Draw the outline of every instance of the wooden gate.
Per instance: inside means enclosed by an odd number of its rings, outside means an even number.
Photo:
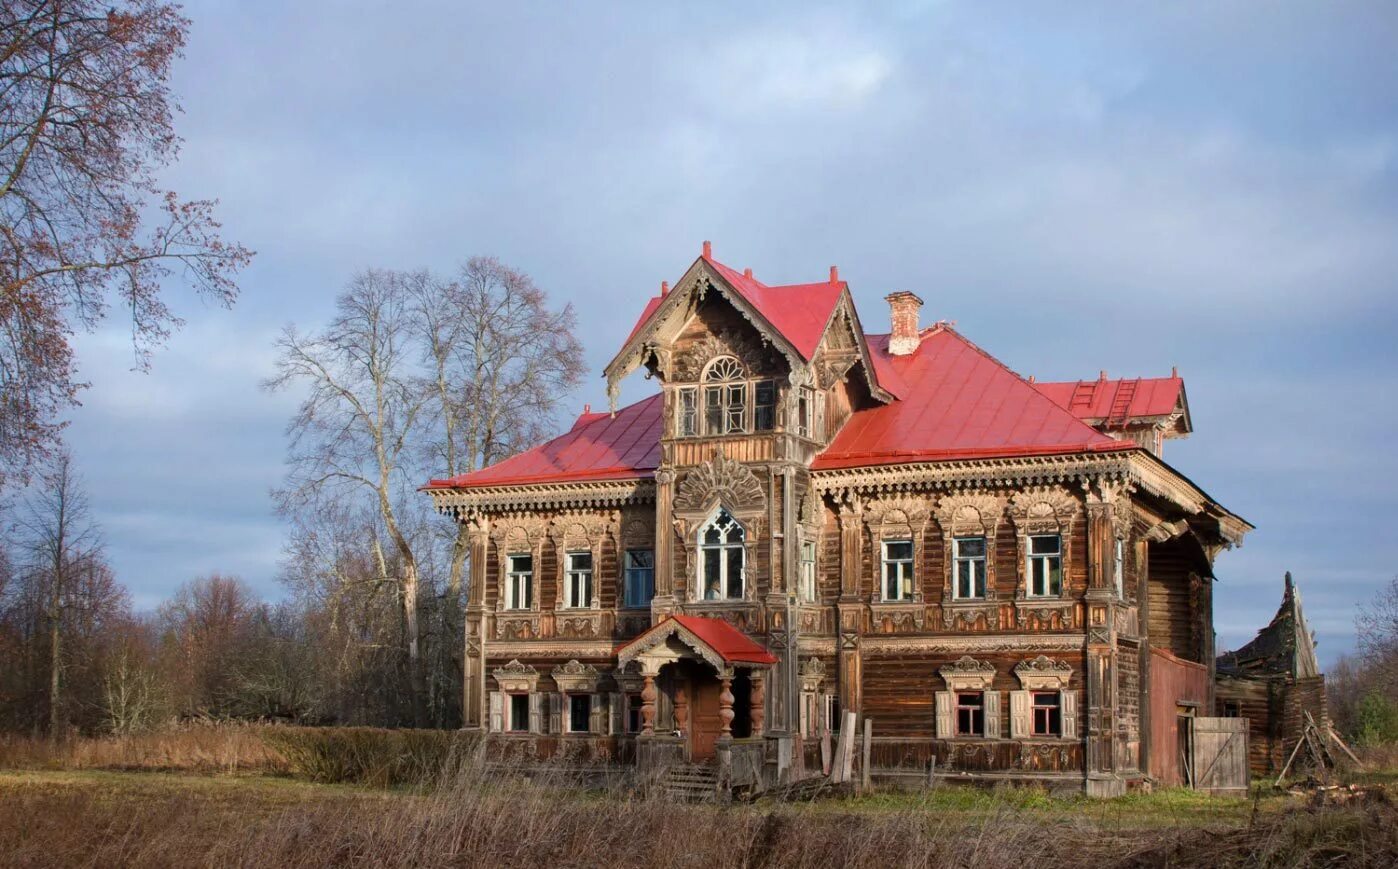
[[[1190,754],[1191,783],[1194,788],[1216,794],[1246,794],[1250,784],[1248,757],[1248,720],[1243,718],[1195,717],[1188,720],[1190,725]]]

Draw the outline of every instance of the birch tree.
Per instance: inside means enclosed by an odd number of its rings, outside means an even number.
[[[401,275],[371,268],[355,276],[337,301],[335,317],[324,331],[305,335],[288,326],[277,343],[277,374],[265,383],[273,391],[297,385],[308,391],[288,429],[290,440],[288,485],[277,494],[282,512],[292,512],[312,506],[320,497],[357,491],[371,498],[395,556],[390,563],[377,536],[367,542],[382,576],[397,581],[403,614],[403,639],[412,689],[414,724],[425,725],[426,675],[422,659],[419,611],[419,565],[408,532],[403,528],[395,501],[404,486],[403,475],[429,396],[418,374],[410,307]]]

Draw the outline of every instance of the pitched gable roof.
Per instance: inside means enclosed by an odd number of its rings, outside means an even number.
[[[1284,582],[1284,593],[1281,605],[1270,623],[1256,634],[1254,639],[1236,651],[1225,653],[1217,658],[1217,667],[1220,672],[1231,675],[1280,676],[1307,678],[1319,675],[1312,636],[1303,614],[1300,593],[1293,583],[1291,573],[1286,572]]]
[[[1183,380],[1176,374],[1163,378],[1135,378],[1109,379],[1102,377],[1096,380],[1034,383],[1036,389],[1084,421],[1108,422],[1119,425],[1136,420],[1168,416],[1178,410],[1185,410],[1187,427],[1187,410]]]
[[[900,400],[855,412],[824,452],[812,463],[813,470],[908,462],[1134,449],[1134,443],[1115,440],[1091,428],[952,328],[943,324],[925,331],[917,351],[900,357],[888,354],[888,335],[868,335],[870,351],[878,368],[891,370],[905,386]]]
[[[764,319],[795,348],[804,360],[809,361],[818,347],[841,296],[847,288],[846,282],[835,280],[819,283],[768,286],[719,262],[706,254],[701,257],[753,306]]]

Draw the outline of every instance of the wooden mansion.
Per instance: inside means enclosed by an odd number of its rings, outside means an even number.
[[[650,300],[606,372],[613,412],[582,414],[566,434],[488,468],[425,486],[437,508],[471,529],[465,677],[465,726],[489,731],[499,750],[586,763],[711,764],[732,785],[783,782],[820,768],[819,738],[852,711],[875,722],[871,751],[875,774],[935,769],[969,779],[1035,781],[1108,797],[1144,780],[1180,783],[1181,727],[1215,708],[1211,582],[1215,557],[1252,528],[1163,460],[1163,445],[1192,431],[1185,389],[1179,376],[1041,383],[1013,372],[946,323],[919,324],[920,299],[909,291],[889,294],[891,333],[870,335],[836,269],[820,282],[775,287],[715,260],[708,242],[681,279]],[[638,368],[659,383],[660,392],[618,409],[619,384]]]

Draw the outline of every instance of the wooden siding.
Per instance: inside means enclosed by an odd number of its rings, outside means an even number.
[[[1150,753],[1148,773],[1166,785],[1181,785],[1186,784],[1180,770],[1178,717],[1182,708],[1190,709],[1196,714],[1207,714],[1210,688],[1208,667],[1181,659],[1163,650],[1152,647],[1150,665]]]

